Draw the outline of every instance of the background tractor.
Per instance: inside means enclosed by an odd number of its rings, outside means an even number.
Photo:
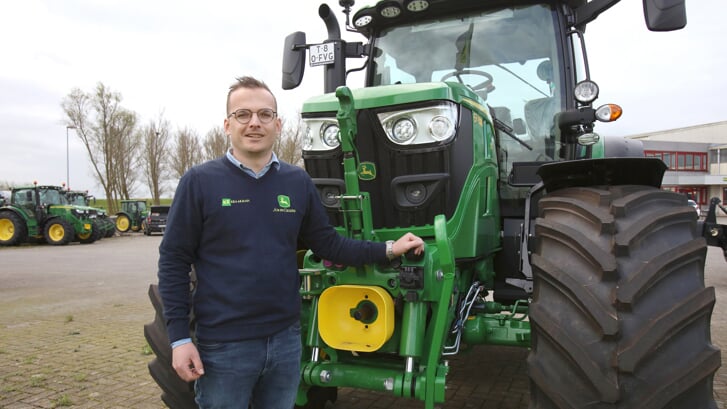
[[[146,200],[121,200],[121,211],[116,214],[116,229],[120,232],[124,233],[130,230],[134,232],[138,232],[142,230],[142,226],[148,212]]]
[[[10,203],[0,208],[0,245],[16,245],[25,243],[31,240],[44,240],[51,245],[64,245],[75,240],[83,244],[93,243],[102,236],[102,228],[88,208],[69,205],[65,198],[63,188],[58,186],[35,186],[19,187],[11,189]]]
[[[335,399],[337,388],[361,388],[419,400],[429,409],[445,400],[449,357],[479,344],[527,347],[531,408],[716,408],[711,384],[722,358],[710,339],[710,318],[715,300],[713,288],[705,288],[703,273],[707,243],[725,247],[725,227],[716,223],[714,205],[705,221],[699,221],[684,195],[662,190],[663,161],[644,157],[641,142],[599,136],[594,123],[617,120],[622,108],[613,104],[594,106],[599,86],[590,78],[584,40],[585,27],[620,0],[483,1],[463,0],[384,0],[351,14],[352,0],[341,0],[348,29],[366,36],[366,43],[342,41],[338,21],[325,3],[318,10],[329,37],[319,44],[308,43],[303,32],[290,34],[284,44],[283,89],[292,89],[301,83],[306,62],[324,67],[324,94],[307,99],[301,113],[305,131],[303,158],[333,225],[349,237],[379,241],[394,240],[408,230],[426,240],[424,256],[407,255],[386,264],[357,268],[334,264],[309,251],[302,256],[301,281],[303,351],[298,406],[316,409]],[[157,355],[149,370],[163,390],[162,398],[170,407],[194,407],[191,390],[172,371],[159,298],[153,286],[149,291],[158,316],[146,329],[147,339]],[[685,1],[643,0],[645,20],[650,31],[678,30],[686,24]],[[346,86],[346,58],[363,58],[365,87],[356,90]]]
[[[92,206],[96,201],[95,196],[89,195],[88,191],[66,190],[65,189],[64,194],[69,204],[74,206],[85,207],[96,214],[96,219],[100,224],[103,231],[103,237],[109,237],[113,236],[116,230],[115,223],[109,218],[105,209]]]

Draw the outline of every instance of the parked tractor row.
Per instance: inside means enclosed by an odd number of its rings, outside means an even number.
[[[90,244],[105,236],[106,232],[106,226],[98,217],[98,210],[87,206],[78,206],[69,204],[65,190],[59,186],[40,186],[36,185],[20,187],[11,189],[9,202],[0,207],[0,245],[18,245],[23,243],[44,241],[52,245],[64,245],[74,241],[83,244]]]
[[[108,215],[105,209],[94,207],[96,199],[85,191],[67,190],[62,186],[35,185],[16,187],[3,194],[0,200],[0,246],[20,245],[26,243],[43,242],[53,245],[63,245],[73,242],[84,244],[90,244],[102,238],[113,236],[117,231],[121,233],[145,231],[145,226],[150,216],[146,200],[121,200],[121,209],[113,218]],[[155,230],[163,233],[163,225],[157,223]]]

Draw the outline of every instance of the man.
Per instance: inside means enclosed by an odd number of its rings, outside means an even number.
[[[160,247],[159,268],[159,289],[164,305],[164,313],[173,350],[173,367],[184,381],[195,381],[196,400],[201,409],[218,408],[248,408],[249,403],[256,409],[291,409],[294,405],[300,369],[299,279],[296,252],[299,239],[323,258],[350,265],[359,265],[384,261],[412,250],[420,255],[425,246],[420,238],[408,233],[395,242],[380,243],[353,240],[340,236],[330,224],[313,182],[304,170],[278,160],[272,148],[282,128],[275,97],[264,83],[251,77],[241,77],[229,89],[224,127],[232,147],[224,157],[193,167],[180,180],[168,218],[166,231]],[[195,312],[197,345],[191,342],[189,331],[190,303]],[[197,278],[197,286],[192,301],[189,296],[189,273],[193,264]]]

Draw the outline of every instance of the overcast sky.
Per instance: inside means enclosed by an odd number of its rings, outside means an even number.
[[[309,44],[326,39],[325,27],[317,14],[321,0],[289,0],[258,2],[239,0],[176,1],[108,0],[19,0],[0,2],[0,182],[60,184],[66,180],[66,129],[60,102],[75,87],[89,93],[99,81],[122,95],[122,106],[136,112],[142,125],[159,117],[160,113],[176,128],[190,127],[203,136],[209,129],[222,124],[227,86],[239,75],[252,75],[267,81],[278,98],[280,112],[293,117],[306,97],[322,92],[322,68],[308,68],[302,87],[288,92],[280,89],[283,40],[288,33],[299,30],[307,32]],[[586,37],[592,77],[602,89],[598,103],[615,102],[624,108],[623,117],[615,123],[598,125],[597,132],[608,135],[625,135],[683,127],[727,120],[724,98],[727,93],[727,47],[722,39],[727,38],[727,0],[688,0],[688,23],[685,29],[669,33],[649,33],[644,24],[640,0],[624,0],[588,26]],[[73,130],[69,130],[70,182],[71,188],[87,189],[101,198],[103,190],[96,184],[87,155]],[[329,4],[344,26],[337,0],[329,0]],[[346,33],[347,40],[359,40],[363,38]],[[371,5],[373,1],[358,1],[356,6]],[[139,196],[149,195],[144,189],[139,189]]]

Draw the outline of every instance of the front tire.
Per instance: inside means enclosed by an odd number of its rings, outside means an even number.
[[[106,238],[113,237],[115,233],[116,229],[116,227],[113,222],[108,220],[104,220],[104,225],[105,233],[104,237]]]
[[[697,232],[695,215],[683,195],[643,186],[614,186],[595,188],[567,188],[550,193],[540,200],[540,215],[535,224],[536,247],[532,260],[534,275],[534,297],[530,310],[532,329],[532,348],[528,360],[531,389],[530,408],[668,408],[675,409],[716,408],[712,389],[713,377],[721,362],[719,350],[711,343],[710,320],[715,298],[714,289],[704,287],[705,242]]]
[[[95,242],[103,238],[105,234],[104,227],[101,221],[94,219],[92,222],[92,227],[91,232],[83,235],[83,237],[79,236],[79,242],[82,244],[90,244]]]
[[[65,245],[69,243],[74,236],[74,230],[70,223],[65,220],[58,218],[50,219],[45,225],[44,230],[44,237],[47,243],[51,245]]]

